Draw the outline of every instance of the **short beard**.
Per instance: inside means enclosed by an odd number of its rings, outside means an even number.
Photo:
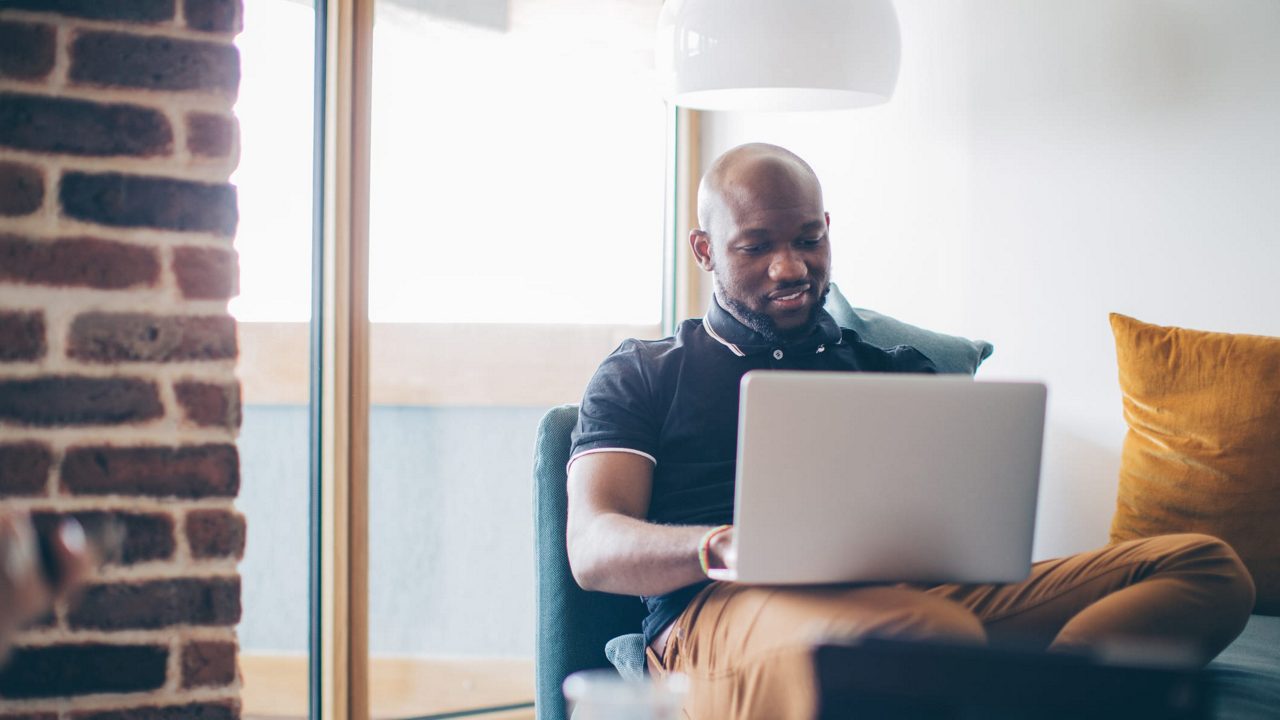
[[[765,313],[753,310],[740,300],[728,297],[720,286],[717,296],[728,311],[738,320],[771,343],[783,343],[807,336],[816,324],[818,314],[823,308],[830,288],[829,284],[823,291],[818,300],[810,309],[809,314],[804,323],[791,330],[783,331],[778,328],[774,319]]]

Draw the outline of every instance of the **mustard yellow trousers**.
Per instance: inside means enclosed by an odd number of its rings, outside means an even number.
[[[1254,583],[1236,553],[1226,543],[1205,535],[1181,534],[1134,540],[1067,557],[1035,563],[1027,581],[1010,584],[883,585],[772,587],[714,583],[703,590],[676,621],[661,657],[650,648],[647,656],[652,673],[680,672],[689,675],[691,690],[685,709],[692,720],[779,719],[812,719],[816,704],[811,649],[823,639],[873,636],[1014,645],[1052,650],[1089,648],[1114,640],[1133,638],[1186,644],[1207,662],[1235,638],[1244,627],[1254,603]]]

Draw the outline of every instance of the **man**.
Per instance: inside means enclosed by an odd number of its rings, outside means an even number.
[[[686,672],[693,682],[687,710],[693,718],[811,718],[815,703],[809,650],[821,637],[872,635],[979,643],[1004,642],[1056,650],[1083,648],[1123,635],[1186,642],[1211,659],[1241,631],[1254,603],[1253,581],[1230,546],[1207,536],[1183,535],[1140,540],[1035,565],[1028,581],[1006,585],[902,585],[769,588],[708,582],[706,567],[734,567],[733,494],[739,380],[749,370],[762,368],[933,373],[933,363],[912,347],[879,350],[839,327],[821,307],[827,291],[830,259],[829,223],[818,180],[804,160],[779,147],[754,143],[729,150],[714,163],[699,188],[698,228],[689,237],[699,267],[714,274],[714,299],[704,319],[683,322],[674,337],[652,342],[626,341],[602,363],[584,395],[569,468],[568,552],[575,577],[584,589],[643,596],[649,611],[643,627],[652,672]]]

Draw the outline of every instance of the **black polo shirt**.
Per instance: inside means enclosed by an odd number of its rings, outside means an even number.
[[[748,371],[760,369],[936,373],[933,363],[916,349],[906,345],[884,350],[863,342],[853,330],[843,329],[823,310],[809,335],[788,343],[773,343],[736,320],[713,299],[706,318],[683,321],[674,337],[654,341],[626,340],[602,362],[585,391],[572,441],[571,460],[591,452],[620,451],[642,455],[655,463],[648,520],[665,524],[719,525],[733,522],[734,491],[740,379]],[[642,625],[647,643],[681,613],[706,581],[659,596],[643,597],[650,612]]]

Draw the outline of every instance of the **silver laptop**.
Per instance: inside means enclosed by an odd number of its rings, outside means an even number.
[[[1047,392],[1041,383],[976,382],[966,376],[936,376],[809,372],[753,371],[742,378],[739,420],[735,520],[738,549],[737,572],[713,571],[715,579],[764,584],[804,584],[858,582],[1011,582],[1025,579],[1030,568]]]

